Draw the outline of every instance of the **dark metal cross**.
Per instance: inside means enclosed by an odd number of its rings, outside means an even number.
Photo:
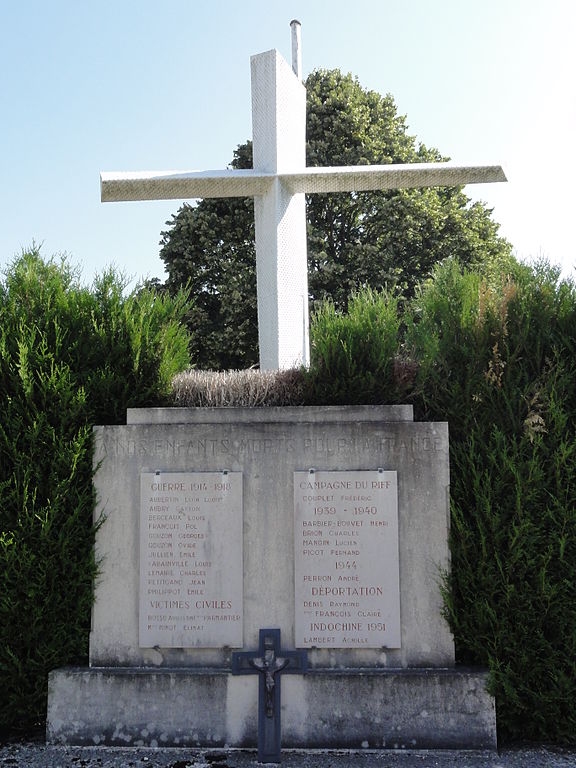
[[[242,675],[259,673],[258,728],[258,761],[264,763],[280,763],[281,745],[281,691],[280,686],[282,674],[305,674],[307,670],[307,651],[281,651],[280,629],[268,629],[259,630],[259,651],[237,652],[232,653],[232,674]]]

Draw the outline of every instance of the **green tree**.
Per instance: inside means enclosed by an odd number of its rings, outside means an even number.
[[[490,691],[495,694],[499,739],[531,739],[576,744],[576,485],[576,284],[559,280],[559,271],[544,262],[531,267],[507,257],[466,270],[450,258],[435,266],[430,277],[419,286],[412,301],[398,302],[388,294],[364,290],[349,299],[347,311],[337,311],[328,301],[312,317],[313,355],[308,375],[307,401],[329,405],[347,403],[412,403],[418,420],[450,423],[451,566],[444,580],[445,615],[454,634],[457,663],[490,669]]]
[[[496,263],[492,269],[463,270],[449,260],[436,267],[411,304],[404,347],[419,364],[415,406],[424,420],[446,420],[450,423],[451,574],[446,585],[446,613],[455,637],[458,662],[486,666],[491,671],[490,688],[495,695],[500,737],[575,743],[576,727],[576,583],[573,577],[576,560],[576,369],[575,358],[576,320],[576,286],[570,281],[559,281],[559,271],[544,263],[533,266]]]
[[[48,671],[68,663],[86,663],[93,581],[97,565],[94,558],[92,424],[123,423],[127,407],[141,407],[166,403],[173,375],[189,366],[188,338],[181,321],[188,303],[185,292],[172,298],[143,290],[124,296],[125,280],[109,270],[87,288],[67,262],[45,261],[35,249],[15,260],[0,278],[0,690],[0,728],[26,726],[44,717]]]
[[[460,188],[425,189],[315,195],[307,198],[309,278],[310,297],[313,302],[330,298],[336,308],[345,308],[351,292],[365,286],[378,290],[385,288],[411,295],[417,282],[429,275],[434,264],[450,255],[466,267],[510,252],[510,245],[497,235],[498,225],[491,219],[491,211],[479,203],[472,204]],[[194,336],[192,355],[198,367],[217,368],[247,367],[258,362],[253,207],[252,199],[232,199],[204,200],[194,206],[186,204],[167,222],[168,228],[161,236],[161,255],[169,275],[167,285],[172,292],[189,281],[194,304],[189,320]],[[445,159],[436,149],[429,149],[408,134],[404,116],[398,115],[393,98],[363,89],[356,78],[334,70],[313,72],[307,79],[307,165],[312,166],[376,164],[441,161]],[[252,149],[249,141],[237,148],[231,166],[236,169],[252,168]]]

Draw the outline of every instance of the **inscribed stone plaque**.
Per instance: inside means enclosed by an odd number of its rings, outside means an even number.
[[[211,648],[224,646],[241,647],[243,639],[242,473],[238,472],[159,472],[141,474],[140,533],[140,588],[139,641],[141,647]]]
[[[397,477],[395,471],[314,471],[294,473],[295,553],[295,643],[298,647],[357,648],[400,648],[400,601],[399,578]]]

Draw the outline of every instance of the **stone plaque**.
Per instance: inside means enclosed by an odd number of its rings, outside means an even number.
[[[311,471],[294,473],[295,552],[295,647],[358,648],[400,648],[400,601],[399,578],[397,478],[396,471]]]
[[[242,472],[143,472],[141,477],[140,528],[140,590],[139,641],[141,647],[189,648],[242,647],[243,637]]]

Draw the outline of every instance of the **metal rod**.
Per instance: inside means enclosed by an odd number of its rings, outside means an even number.
[[[295,19],[290,22],[291,29],[292,49],[292,68],[299,80],[302,80],[302,64],[301,41],[301,23]]]

